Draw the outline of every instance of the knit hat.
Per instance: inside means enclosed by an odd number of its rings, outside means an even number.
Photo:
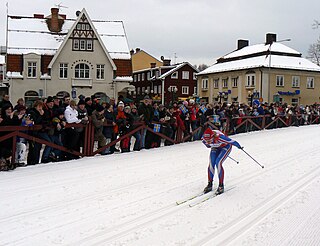
[[[80,101],[79,99],[78,105],[85,105],[85,101],[81,99]]]
[[[91,100],[91,98],[90,97],[86,97],[85,100],[85,102],[87,102]]]
[[[52,96],[48,96],[47,101],[46,99],[46,103],[50,103],[54,101],[53,97]]]
[[[131,107],[129,106],[127,106],[123,109],[127,110],[131,110]]]
[[[96,109],[97,112],[101,112],[105,109],[101,104],[97,104]]]
[[[212,139],[214,137],[214,133],[212,129],[211,128],[207,128],[204,133],[203,135],[203,139],[207,141],[208,140]]]
[[[120,106],[124,107],[124,103],[121,101],[119,101],[118,106]]]

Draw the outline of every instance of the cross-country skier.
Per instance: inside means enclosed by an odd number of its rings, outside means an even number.
[[[208,148],[211,148],[208,171],[208,184],[205,188],[203,193],[209,193],[212,189],[213,182],[215,171],[215,167],[217,168],[219,180],[219,185],[217,189],[216,194],[220,194],[224,192],[224,170],[222,165],[224,161],[230,153],[233,145],[240,149],[243,149],[238,142],[227,137],[221,131],[217,130],[212,130],[211,128],[207,128],[204,133],[202,139],[203,144]]]

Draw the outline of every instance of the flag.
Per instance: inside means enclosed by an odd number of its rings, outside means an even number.
[[[203,104],[200,109],[201,110],[203,114],[207,111],[207,109]]]
[[[188,109],[183,105],[179,108],[183,114],[186,114],[188,111]]]
[[[160,132],[161,126],[160,124],[154,124],[154,126],[153,131],[156,132]]]

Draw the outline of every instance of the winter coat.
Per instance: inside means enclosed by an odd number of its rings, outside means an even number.
[[[115,117],[114,113],[107,110],[106,109],[104,113],[105,121],[108,125],[109,126],[104,126],[103,129],[103,133],[106,138],[112,138],[112,137],[114,133],[114,126],[111,124],[115,123]]]
[[[153,118],[153,109],[151,105],[147,105],[144,103],[140,104],[140,105],[138,109],[138,113],[141,117],[142,115],[142,120],[148,125],[150,124]]]
[[[77,109],[73,109],[71,106],[67,106],[65,111],[64,114],[65,118],[67,123],[80,123],[81,121],[82,120],[78,119],[78,113]]]
[[[94,110],[91,117],[92,122],[94,126],[94,140],[97,141],[102,138],[104,137],[103,132],[103,126],[105,119],[104,115],[99,113],[98,111]]]

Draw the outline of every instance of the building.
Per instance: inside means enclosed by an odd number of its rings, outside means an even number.
[[[136,48],[136,50],[131,50],[132,66],[132,70],[134,71],[138,71],[144,69],[149,68],[151,63],[155,63],[155,67],[159,67],[163,65],[162,61],[159,60],[143,50],[139,49],[141,48]]]
[[[228,102],[251,103],[255,99],[265,102],[282,102],[290,104],[301,104],[305,105],[319,102],[320,90],[320,67],[306,59],[302,57],[301,53],[283,44],[283,42],[288,40],[277,41],[276,34],[266,34],[266,41],[264,44],[250,45],[248,40],[238,40],[238,46],[236,50],[218,59],[214,65],[197,74],[197,79],[200,97],[209,102]]]
[[[123,22],[119,21],[111,21],[91,20],[85,9],[76,13],[76,19],[70,19],[59,13],[59,8],[52,8],[50,15],[46,17],[42,14],[35,14],[31,17],[15,16],[8,16],[7,74],[10,85],[9,93],[12,101],[16,101],[19,97],[24,97],[29,104],[38,98],[53,95],[60,97],[67,95],[76,98],[81,94],[87,96],[95,95],[107,101],[112,97],[116,98],[120,95],[125,96],[130,88],[130,82],[132,82],[132,67],[131,58]]]
[[[151,63],[148,68],[143,69],[139,70],[133,72],[133,83],[131,84],[135,86],[135,91],[134,96],[138,102],[140,100],[145,97],[143,96],[149,95],[154,101],[168,105],[174,101],[183,100],[193,97],[197,94],[197,84],[196,75],[199,71],[189,63],[185,62],[178,64],[171,65],[171,61],[163,58],[163,64],[160,66],[156,66],[156,63]]]

